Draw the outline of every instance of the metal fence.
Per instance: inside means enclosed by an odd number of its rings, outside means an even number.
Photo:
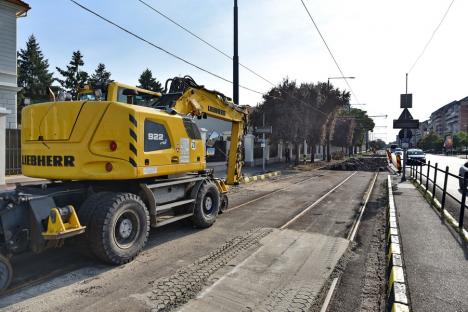
[[[5,166],[6,170],[5,174],[10,175],[21,174],[21,129],[6,129],[6,160]]]
[[[449,172],[449,168],[447,165],[444,170],[439,168],[437,163],[433,166],[429,160],[427,164],[421,163],[413,165],[410,166],[410,176],[417,181],[419,180],[420,185],[423,185],[423,176],[425,179],[425,192],[429,192],[429,183],[432,183],[432,200],[435,199],[437,190],[441,192],[441,208],[443,212],[446,207],[447,196],[460,206],[458,218],[459,228],[463,229],[465,210],[467,208],[466,201],[468,182],[468,176],[460,176]],[[450,177],[455,178],[459,183],[461,191],[461,199],[447,191],[448,179]],[[437,185],[438,181],[443,181],[443,185]],[[432,180],[431,178],[430,169],[433,168]]]

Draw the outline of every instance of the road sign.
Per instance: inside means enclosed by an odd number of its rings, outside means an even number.
[[[412,94],[401,94],[400,97],[400,107],[403,108],[412,108]]]
[[[397,120],[393,120],[393,128],[396,129],[402,128],[402,129],[406,128],[407,129],[418,129],[419,127],[419,120],[415,120],[407,108],[404,108],[404,109],[400,116]]]
[[[407,129],[406,136],[409,139],[411,139],[413,135],[412,131],[409,129]],[[404,129],[402,129],[400,130],[398,135],[401,140],[404,139]]]
[[[409,147],[409,143],[405,142],[406,143],[402,143],[402,148],[404,149],[408,149]]]
[[[399,118],[397,119],[400,120],[413,120],[413,117],[407,108],[405,108],[402,112]]]
[[[272,132],[272,126],[265,126],[261,127],[257,127],[255,130],[256,133],[261,134],[265,133],[266,134],[271,134]]]
[[[405,129],[403,128],[410,129],[418,129],[419,127],[419,120],[393,120],[393,128],[396,129]]]

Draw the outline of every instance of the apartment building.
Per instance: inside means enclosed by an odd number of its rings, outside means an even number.
[[[429,125],[429,129],[435,132],[439,135],[443,137],[458,132],[462,131],[466,131],[468,124],[468,96],[458,101],[454,101],[440,108],[431,114]]]

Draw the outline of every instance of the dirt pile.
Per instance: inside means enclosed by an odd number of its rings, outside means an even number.
[[[352,171],[371,171],[384,170],[387,165],[387,161],[385,157],[352,157],[342,162],[330,165],[323,168],[325,170],[331,170]]]

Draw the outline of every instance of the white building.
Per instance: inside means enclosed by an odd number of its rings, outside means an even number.
[[[17,128],[16,99],[16,95],[19,90],[17,86],[17,46],[16,41],[17,31],[17,17],[24,16],[30,8],[28,4],[19,0],[0,0],[0,185],[4,184],[5,164],[5,128]]]

